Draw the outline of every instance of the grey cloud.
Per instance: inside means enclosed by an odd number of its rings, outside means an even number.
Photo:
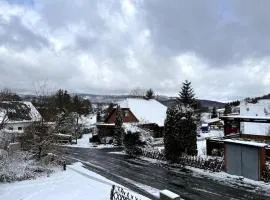
[[[49,43],[47,39],[46,38],[36,34],[34,32],[23,25],[20,18],[17,16],[12,16],[9,22],[4,22],[3,18],[1,21],[1,15],[0,17],[0,27],[2,30],[2,32],[0,32],[0,44],[9,46],[12,48],[16,48],[19,50],[30,48],[40,49],[49,45]]]
[[[250,56],[259,57],[264,57],[270,53],[270,29],[269,10],[270,2],[265,0],[259,3],[251,0],[243,1],[236,1],[232,0],[228,1],[221,0],[217,1],[214,0],[205,2],[193,0],[187,1],[182,0],[174,1],[151,0],[145,2],[145,8],[147,15],[146,19],[153,34],[156,46],[161,48],[161,53],[166,52],[170,55],[193,51],[203,58],[207,59],[213,67],[217,67],[238,62]]]
[[[260,61],[269,55],[270,47],[270,23],[268,9],[270,2],[263,0],[260,7],[255,1],[247,0],[238,1],[232,0],[212,0],[205,2],[194,0],[172,0],[168,1],[160,0],[129,1],[135,3],[135,11],[134,17],[125,16],[121,6],[121,1],[110,0],[104,1],[95,0],[91,1],[85,0],[38,0],[31,6],[19,5],[26,9],[32,9],[40,18],[41,25],[45,25],[48,32],[42,34],[41,28],[38,35],[35,30],[23,26],[20,20],[21,14],[15,15],[8,24],[1,24],[0,49],[4,47],[11,54],[0,57],[0,85],[16,87],[30,87],[34,80],[49,79],[58,87],[64,87],[73,91],[79,91],[97,93],[120,93],[127,92],[133,87],[151,87],[159,93],[176,94],[180,90],[181,82],[186,79],[190,79],[193,83],[198,97],[202,98],[225,99],[229,96],[245,96],[267,91],[267,84],[263,84],[264,74],[270,73],[269,69],[262,73],[256,73],[261,78],[252,83],[253,77],[242,73],[242,69],[248,71],[252,66],[245,66],[244,60],[248,58],[254,66],[261,65]],[[24,61],[12,54],[18,53],[30,59],[28,61]],[[86,60],[82,67],[80,58],[85,56]],[[179,64],[175,60],[179,55],[183,61]],[[236,87],[226,87],[232,82]],[[268,66],[269,60],[266,60],[264,66]],[[149,30],[148,36],[142,35]],[[15,78],[12,82],[10,77]],[[19,39],[15,40],[14,35]]]

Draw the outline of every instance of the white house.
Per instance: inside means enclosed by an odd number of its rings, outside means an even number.
[[[240,114],[241,116],[256,117],[270,117],[270,100],[260,100],[257,102],[251,103],[246,101],[242,101],[240,104]],[[258,135],[270,135],[270,126],[269,124],[257,123],[242,122],[241,125],[241,131],[242,133]]]
[[[3,101],[5,102],[0,102],[0,123],[4,124],[2,131],[2,132],[11,133],[23,133],[25,128],[26,127],[30,125],[31,123],[36,122],[41,120],[41,115],[31,102],[10,101]]]

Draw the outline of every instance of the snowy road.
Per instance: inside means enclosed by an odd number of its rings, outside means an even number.
[[[77,161],[79,160],[88,163],[87,167],[93,171],[100,174],[105,177],[153,199],[155,195],[152,195],[147,192],[155,193],[155,189],[168,189],[176,193],[180,194],[182,198],[196,200],[207,199],[212,200],[239,199],[247,200],[250,199],[257,200],[261,199],[270,200],[270,196],[265,196],[265,194],[259,190],[255,190],[252,186],[245,185],[241,186],[237,185],[228,185],[219,183],[209,178],[196,175],[189,171],[182,171],[178,169],[168,169],[157,166],[146,161],[126,159],[125,155],[107,153],[112,151],[112,149],[97,149],[71,148],[63,147],[62,150],[68,157],[73,158]],[[154,187],[154,192],[150,190]],[[254,189],[254,193],[250,191]]]

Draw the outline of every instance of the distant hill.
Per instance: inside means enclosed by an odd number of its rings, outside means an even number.
[[[201,105],[201,107],[206,108],[212,108],[214,107],[219,108],[223,108],[225,105],[226,104],[221,102],[209,100],[199,100]],[[156,99],[159,101],[163,104],[167,106],[172,106],[176,104],[177,102],[176,97],[169,97],[171,98],[163,99]]]
[[[263,99],[270,99],[270,93],[265,95],[264,95],[260,97],[255,97],[254,99],[258,100]]]
[[[208,100],[200,100],[201,106],[204,107],[212,108],[214,107],[219,108],[223,108],[225,107],[225,103],[220,102],[216,101]]]
[[[106,95],[88,94],[77,94],[83,98],[88,99],[93,103],[99,103],[104,104],[115,103],[119,101],[123,100],[127,98],[132,97],[131,95]],[[156,101],[157,100],[166,106],[171,106],[176,104],[176,97],[171,97],[163,95],[160,95],[156,97]],[[220,108],[225,106],[225,104],[217,101],[205,100],[200,100],[201,106],[207,108],[214,108],[212,107]],[[24,101],[25,100],[26,100],[30,101],[35,98],[35,95],[20,95]]]

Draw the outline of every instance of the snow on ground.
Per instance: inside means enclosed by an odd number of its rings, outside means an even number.
[[[198,156],[202,156],[206,155],[206,138],[208,138],[223,137],[224,135],[224,134],[223,130],[210,130],[210,132],[208,133],[203,133],[199,134],[202,136],[198,137],[197,138],[197,144]]]
[[[248,190],[251,191],[259,193],[260,192],[267,194],[265,195],[270,195],[270,183],[266,183],[262,181],[257,181],[234,175],[231,175],[225,172],[211,172],[206,170],[190,167],[187,166],[186,168],[192,171],[194,176],[202,177],[206,177],[216,181],[221,182],[228,185],[236,187],[243,186]]]
[[[84,200],[88,199],[95,200],[102,200],[109,199],[112,186],[117,184],[99,175],[84,168],[81,163],[76,163],[68,167],[66,171],[62,171],[54,174],[50,176],[50,177],[24,181],[7,184],[0,184],[0,199],[3,200],[59,200],[63,199],[68,200]],[[149,200],[149,199],[140,195],[136,194],[134,195],[143,200]],[[135,193],[133,192],[128,190],[128,192]]]
[[[91,115],[83,116],[79,119],[79,123],[85,125],[85,126],[90,128],[92,126],[96,123],[96,114],[89,114]]]
[[[62,146],[74,147],[79,148],[100,148],[98,149],[105,148],[112,148],[115,146],[108,144],[103,144],[97,145],[94,143],[89,143],[89,139],[93,136],[92,135],[91,133],[87,134],[83,134],[82,138],[77,140],[77,144],[61,145]]]
[[[198,151],[197,155],[200,156],[206,155],[206,140],[197,140],[197,151]]]
[[[185,168],[192,171],[193,172],[193,176],[198,177],[209,178],[215,181],[238,188],[239,186],[244,187],[248,190],[250,191],[259,193],[260,192],[270,196],[270,183],[266,183],[262,181],[256,181],[234,175],[227,174],[226,172],[213,172],[205,170],[187,166]],[[168,163],[166,161],[162,161],[145,157],[140,157],[140,159],[150,163],[157,164],[164,164]],[[170,170],[177,172],[179,172],[179,168],[170,168]]]
[[[211,130],[207,133],[200,133],[200,137],[198,137],[198,140],[206,139],[207,138],[222,137],[224,136],[224,131],[222,130]]]
[[[126,151],[117,151],[115,152],[107,152],[110,154],[123,155],[128,155],[124,152]]]

